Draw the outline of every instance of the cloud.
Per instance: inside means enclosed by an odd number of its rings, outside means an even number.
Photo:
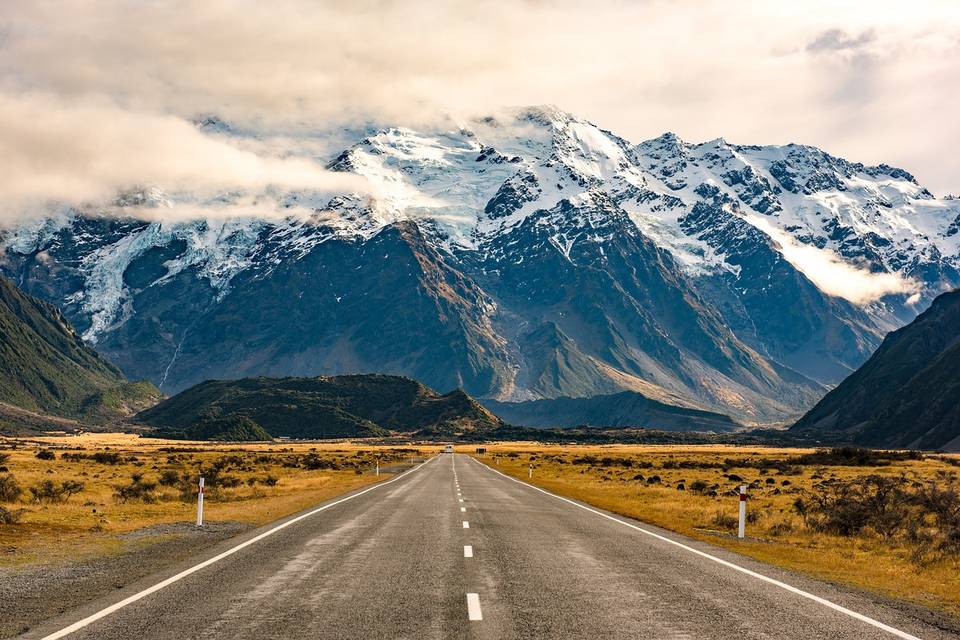
[[[3,169],[0,173],[0,219],[10,219],[43,209],[50,203],[103,203],[111,201],[119,190],[145,185],[159,185],[169,192],[184,191],[202,199],[237,190],[262,191],[268,187],[310,189],[334,193],[366,191],[366,182],[354,175],[327,171],[318,163],[307,159],[261,156],[200,132],[194,125],[180,118],[123,109],[108,103],[86,99],[69,105],[54,97],[36,94],[0,95],[0,155],[3,159]],[[239,207],[219,206],[211,211],[241,211]],[[241,210],[250,210],[249,202]]]
[[[775,227],[765,218],[755,215],[747,215],[745,220],[762,231],[779,244],[784,258],[800,271],[822,291],[830,295],[843,298],[858,305],[868,304],[890,294],[918,294],[920,289],[919,283],[893,273],[876,273],[850,265],[832,251],[800,243],[789,234]],[[908,303],[917,301],[912,296]]]
[[[833,28],[822,32],[807,45],[806,50],[813,52],[838,51],[861,50],[872,43],[876,41],[876,33],[872,30],[865,31],[856,37],[852,37],[848,33],[841,29]]]
[[[200,113],[214,113],[241,125],[274,132],[315,131],[348,122],[378,121],[415,126],[447,114],[468,116],[510,105],[554,103],[637,142],[671,130],[692,141],[720,137],[743,143],[805,142],[860,162],[902,165],[939,193],[958,190],[960,123],[960,5],[952,1],[901,2],[878,0],[866,10],[861,2],[731,3],[718,0],[630,1],[450,0],[358,0],[351,2],[304,0],[167,0],[159,3],[130,0],[36,0],[5,3],[0,23],[0,92],[8,101],[36,101],[41,94],[65,138],[79,136],[87,152],[76,157],[98,162],[107,153],[123,153],[122,164],[167,170],[160,177],[187,182],[190,175],[147,157],[159,150],[212,181],[231,181],[217,170],[220,152],[241,183],[284,174],[274,158],[239,156],[219,146],[216,151],[185,132],[189,119]],[[75,175],[58,159],[50,176],[27,176],[31,192],[46,188],[98,192],[111,181],[98,178],[146,178],[118,166]],[[94,126],[112,145],[100,149],[88,139]],[[87,123],[68,115],[80,111],[101,113]],[[870,65],[850,64],[857,57],[869,56]],[[144,133],[135,133],[131,120],[142,123]],[[41,123],[25,123],[38,136]],[[174,144],[192,145],[173,154]],[[0,141],[13,136],[5,126]]]

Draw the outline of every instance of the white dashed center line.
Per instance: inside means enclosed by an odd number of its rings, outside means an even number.
[[[466,508],[464,507],[460,507],[461,512],[465,512],[466,510]]]
[[[464,558],[473,558],[473,549],[471,545],[465,545],[464,548]]]
[[[482,621],[482,614],[480,604],[479,595],[476,593],[468,593],[467,595],[468,617],[470,621]]]
[[[462,503],[465,501],[462,498],[458,498],[458,502]]]
[[[464,520],[462,524],[464,529],[469,529],[470,527],[469,522]]]

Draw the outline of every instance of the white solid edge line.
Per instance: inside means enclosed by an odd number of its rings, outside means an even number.
[[[764,575],[745,568],[728,561],[640,527],[567,498],[555,494],[505,474],[482,463],[471,457],[478,464],[488,470],[515,482],[572,505],[677,547],[785,590],[818,603],[832,609],[873,626],[905,640],[922,640],[917,637],[900,630],[828,600]]]
[[[376,484],[368,488],[313,510],[282,523],[244,542],[221,553],[122,600],[60,630],[46,636],[41,640],[57,640],[77,631],[127,606],[231,555],[295,523],[342,503],[399,480],[435,459],[431,458],[400,475],[387,481]]]
[[[473,550],[472,545],[465,545],[464,548],[464,558],[473,558]]]
[[[479,595],[476,593],[467,593],[468,619],[471,621],[482,621],[482,614],[480,604]]]

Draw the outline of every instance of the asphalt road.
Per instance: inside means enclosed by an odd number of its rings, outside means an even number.
[[[957,636],[920,621],[907,610],[883,604],[866,595],[800,577],[719,549],[559,498],[502,475],[465,456],[441,455],[395,479],[329,502],[315,510],[259,530],[99,601],[33,629],[27,636],[107,639],[268,638],[724,638],[944,638]]]

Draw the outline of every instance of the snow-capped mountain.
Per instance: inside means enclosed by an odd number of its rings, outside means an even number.
[[[374,195],[268,191],[262,194],[226,194],[212,203],[153,187],[122,193],[108,209],[76,208],[3,232],[1,270],[28,291],[59,305],[85,336],[132,377],[147,377],[169,392],[215,377],[376,371],[409,374],[442,391],[459,385],[475,395],[506,400],[592,395],[631,389],[668,402],[717,409],[747,418],[773,419],[795,414],[867,359],[887,331],[908,322],[942,290],[960,285],[960,201],[935,198],[903,169],[851,163],[809,146],[742,146],[719,140],[689,145],[670,133],[637,145],[555,108],[533,108],[432,130],[374,128],[282,137],[235,129],[211,117],[197,122],[202,131],[263,152],[309,157],[335,170],[365,176]],[[212,213],[239,200],[271,203],[282,215],[263,217],[184,216],[201,205]]]

